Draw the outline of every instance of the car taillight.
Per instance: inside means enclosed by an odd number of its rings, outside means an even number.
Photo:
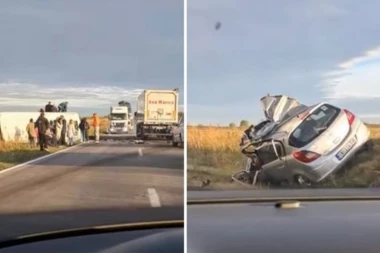
[[[350,127],[355,119],[355,115],[353,114],[349,111],[345,109],[344,108],[344,113],[345,111]]]
[[[293,157],[299,161],[300,161],[304,163],[308,163],[312,162],[320,157],[320,154],[310,151],[305,150],[301,150],[293,153]]]

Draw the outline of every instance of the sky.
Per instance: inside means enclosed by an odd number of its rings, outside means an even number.
[[[122,100],[131,101],[133,108],[136,103],[136,97],[143,89],[169,89],[180,88],[180,103],[183,109],[184,87],[183,83],[184,75],[184,1],[172,0],[149,1],[129,0],[80,0],[51,1],[35,0],[2,0],[0,4],[0,111],[36,111],[50,101],[57,105],[61,102],[69,101],[69,111],[75,111],[85,115],[94,113],[107,114],[111,105],[115,105]]]
[[[262,1],[252,0],[188,0],[188,85],[187,106],[188,124],[226,124],[233,122],[238,124],[242,118],[256,123],[264,117],[258,100],[268,93],[274,95],[281,94],[296,98],[302,103],[309,105],[318,102],[325,101],[349,110],[367,122],[380,122],[380,45],[380,18],[378,14],[380,7],[380,1],[366,1],[365,3],[355,0],[289,0],[285,1],[271,0]],[[213,29],[219,20],[223,26],[218,30]]]

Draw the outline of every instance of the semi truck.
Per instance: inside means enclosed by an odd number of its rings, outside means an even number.
[[[109,126],[108,133],[111,134],[127,134],[133,127],[130,116],[130,111],[128,107],[126,106],[118,106],[114,107],[110,107],[109,122]]]
[[[128,115],[130,119],[133,119],[132,110],[131,103],[127,101],[119,101],[118,105],[120,106],[118,107],[127,107],[128,109]]]
[[[172,136],[171,130],[173,125],[178,123],[178,108],[179,92],[177,88],[172,90],[145,90],[137,97],[137,110],[135,114],[136,130],[136,137],[140,139],[146,140],[150,137],[162,137],[168,140],[171,140]]]

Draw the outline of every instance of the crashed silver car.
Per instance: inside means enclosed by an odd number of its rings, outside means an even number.
[[[309,106],[301,104],[295,99],[283,95],[273,96],[268,95],[260,99],[265,114],[266,120],[246,130],[242,138],[240,145],[242,152],[249,158],[246,169],[233,175],[232,179],[238,182],[253,184],[259,179],[274,183],[280,183],[284,182],[308,185],[319,182],[340,168],[358,152],[367,146],[370,134],[369,130],[359,118],[349,111],[324,102]]]

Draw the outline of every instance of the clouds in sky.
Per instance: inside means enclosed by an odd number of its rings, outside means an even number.
[[[366,5],[354,0],[318,1],[289,0],[283,3],[275,0],[261,1],[237,0],[217,0],[209,1],[193,0],[188,2],[188,103],[188,121],[196,123],[220,123],[238,122],[242,119],[256,121],[262,118],[262,113],[259,107],[259,98],[266,94],[284,94],[298,98],[302,103],[310,104],[323,100],[330,101],[339,106],[347,108],[360,115],[369,116],[372,120],[377,117],[380,104],[380,89],[377,85],[380,75],[379,55],[380,37],[380,19],[376,10],[380,9],[380,2],[370,0]],[[214,27],[216,21],[222,21],[222,28],[215,32]]]
[[[357,99],[380,98],[380,89],[379,85],[380,77],[380,47],[375,48],[365,52],[360,56],[352,58],[347,61],[338,64],[337,69],[327,73],[321,87],[325,92],[326,97],[333,100],[348,99]]]
[[[149,1],[115,0],[105,2],[100,0],[61,1],[23,0],[21,1],[5,0],[0,2],[0,31],[1,35],[0,46],[0,110],[26,110],[18,105],[26,104],[43,106],[49,100],[59,102],[66,100],[80,111],[90,107],[109,110],[108,106],[122,100],[133,100],[138,92],[144,89],[170,89],[179,88],[181,93],[181,103],[183,103],[183,2],[174,0]]]
[[[38,108],[46,104],[48,100],[57,105],[61,102],[66,101],[69,97],[69,106],[77,108],[99,108],[104,107],[108,108],[110,101],[110,97],[114,101],[118,102],[126,98],[133,100],[144,90],[136,89],[128,89],[128,87],[108,86],[99,86],[97,85],[85,87],[70,86],[58,87],[45,87],[33,84],[5,83],[7,84],[0,84],[0,89],[6,88],[8,97],[0,95],[1,104],[7,106],[20,106],[20,99],[28,105]]]

